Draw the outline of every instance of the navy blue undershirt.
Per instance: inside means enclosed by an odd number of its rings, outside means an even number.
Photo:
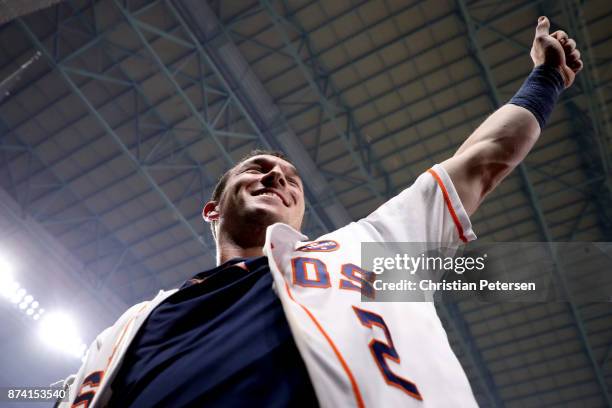
[[[234,259],[213,269],[196,275],[194,279],[204,279],[199,283],[190,280],[177,292],[160,304],[150,315],[130,346],[124,361],[113,383],[113,395],[109,407],[234,407],[251,406],[256,407],[319,406],[302,359],[296,347],[279,300],[272,290],[272,278],[266,257],[247,259]],[[246,261],[247,271],[235,264]]]

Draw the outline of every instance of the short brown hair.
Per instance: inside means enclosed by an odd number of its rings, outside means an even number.
[[[212,194],[211,201],[219,201],[225,189],[228,180],[231,174],[232,170],[239,166],[241,164],[254,156],[265,155],[275,156],[284,160],[290,162],[285,154],[279,151],[259,149],[254,149],[247,154],[238,161],[220,177],[214,189]],[[211,221],[211,229],[213,237],[216,241],[216,234],[215,229],[216,225],[216,221]]]

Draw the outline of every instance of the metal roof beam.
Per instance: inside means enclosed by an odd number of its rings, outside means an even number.
[[[67,125],[61,128],[56,132],[45,138],[38,144],[43,143],[56,134],[62,131],[80,120],[88,114],[86,112],[84,115],[78,117]],[[95,170],[100,166],[97,165],[93,167],[84,170],[83,174],[81,174],[74,179],[80,177],[83,175]],[[96,108],[98,109],[102,109],[112,103],[113,98],[111,98],[107,103],[103,103]],[[69,153],[72,154],[76,154],[81,148],[86,146],[87,142],[80,146],[75,149]],[[131,118],[118,124],[115,128],[119,128],[127,123],[131,121]],[[150,108],[141,113],[143,115],[147,114],[153,110],[153,108]],[[92,139],[91,143],[94,142],[100,138],[105,137],[105,132],[98,138]],[[325,166],[329,161],[328,159],[326,162],[322,162],[320,166]],[[110,158],[109,161],[121,155],[121,152],[119,154]],[[371,144],[375,144],[378,140],[373,140]],[[383,160],[387,155],[379,158]],[[164,104],[165,99],[159,102]],[[150,137],[155,137],[159,134],[155,134]],[[350,169],[349,172],[353,172],[353,169]],[[407,147],[405,146],[401,149],[403,150]],[[54,165],[56,163],[50,163],[50,165]],[[143,140],[145,141],[150,139],[148,138]],[[133,148],[133,145],[128,147]],[[409,143],[408,147],[412,145]],[[70,182],[74,180],[67,180]],[[336,157],[332,157],[333,160]],[[86,200],[89,197],[85,197]],[[129,90],[125,92],[132,91]],[[19,125],[15,126],[18,127]],[[174,125],[170,126],[173,127]]]
[[[147,182],[154,191],[156,191],[168,208],[186,228],[195,240],[207,250],[212,250],[202,237],[184,217],[161,188],[160,189],[155,180],[147,170],[141,166],[140,162],[123,142],[119,136],[108,123],[84,94],[61,65],[57,63],[47,49],[40,42],[36,36],[24,22],[18,19],[17,22],[36,48],[41,51],[48,61],[58,72],[63,79],[74,93],[84,104],[91,114],[98,122],[129,160],[133,166],[137,168],[138,172]]]
[[[152,46],[148,39],[143,34],[136,18],[118,0],[113,0],[114,3],[146,49],[153,58],[156,64],[160,69],[166,79],[170,82],[192,114],[208,134],[221,153],[228,166],[231,167],[235,162],[219,139],[215,133],[215,124],[208,121],[199,111],[180,85],[161,57]],[[174,9],[171,3],[166,2],[166,5],[173,11],[174,16],[183,26],[195,47],[199,51],[199,55],[213,71],[217,80],[223,85],[228,95],[227,102],[232,101],[241,108],[232,91],[206,53],[204,53],[196,38],[188,31],[183,23],[181,18]],[[270,144],[262,136],[260,132],[247,115],[244,115],[246,120],[250,123],[252,129],[260,138],[262,143],[270,149]],[[320,217],[324,214],[314,213],[314,217],[318,219],[322,229],[325,230],[330,227],[329,222]],[[309,205],[308,197],[305,204]]]
[[[446,152],[452,153],[455,146],[446,146],[432,152],[430,153],[434,155]],[[563,143],[556,139],[555,141],[537,147],[534,152],[550,147],[558,143]],[[341,195],[354,190],[356,187],[350,186],[345,189],[339,190],[337,194]],[[394,150],[393,153],[397,154],[412,147],[408,145],[404,145],[399,148]],[[591,183],[599,182],[603,180],[603,176],[599,176],[588,181],[583,185],[588,185]],[[389,172],[391,176],[396,175],[404,171],[402,168],[392,170]],[[465,121],[464,125],[483,118],[479,115],[474,117],[471,121]],[[359,203],[359,201],[353,201],[349,207],[350,208]],[[391,152],[384,155],[383,159],[392,155]],[[427,159],[428,155],[426,155],[418,160],[423,160]],[[350,169],[347,169],[347,174],[354,170],[354,168]],[[566,191],[570,188],[565,188],[560,191]],[[567,154],[559,157],[560,158],[567,157]],[[585,191],[580,191],[581,193],[586,195]],[[500,199],[504,196],[496,195]],[[543,163],[543,165],[550,164],[547,162]],[[576,185],[575,184],[574,189],[580,186]],[[459,127],[458,125],[452,128]]]
[[[120,124],[115,127],[118,128],[122,126],[122,124]],[[90,170],[86,170],[86,173],[92,170],[93,169],[88,169]],[[151,108],[147,111],[145,113],[153,109],[155,107]],[[126,123],[129,121],[125,121],[121,123]],[[173,126],[169,126],[169,128],[173,128]],[[80,120],[80,118],[77,118],[77,120]],[[130,146],[131,149],[134,146]],[[94,169],[97,167],[99,166],[95,166]],[[163,100],[162,102],[159,103],[163,103]],[[100,107],[97,108],[100,109]],[[80,178],[80,175],[79,176]]]
[[[425,75],[432,74],[440,70],[445,68],[441,67],[433,71],[434,72],[431,71],[427,73],[422,73]],[[489,20],[485,23],[481,23],[483,24],[483,26],[488,24],[492,21],[496,21],[495,17],[494,19]],[[346,88],[341,90],[341,92],[343,92],[347,91],[353,88],[350,86]],[[456,84],[458,85],[464,82],[464,81],[472,78],[472,76],[471,76],[467,78],[465,78],[459,83]],[[411,81],[401,84],[397,85],[399,86],[405,86],[411,83]],[[604,18],[607,16],[601,16],[590,22],[591,23],[596,21],[600,19],[600,18]],[[35,113],[32,115],[35,116],[42,112],[46,107]],[[358,108],[362,106],[367,102],[365,102],[360,105],[359,105],[353,108],[356,109],[360,109]],[[303,113],[303,111],[298,111],[295,115],[293,114],[289,117],[292,117],[301,113]],[[456,36],[452,38],[458,38],[463,36],[464,34],[463,33]],[[487,48],[490,46],[497,44],[497,42],[493,42],[486,47]],[[113,64],[106,69],[110,69],[116,66],[116,64]],[[385,96],[385,93],[381,94],[375,96],[377,97],[381,97]],[[415,57],[420,54],[420,52],[416,54],[409,57],[411,58]],[[170,31],[174,31],[180,26],[174,26],[176,27],[170,30]],[[381,72],[377,74],[372,75],[374,76],[381,75],[385,72]],[[424,51],[426,52],[431,50],[431,48],[426,48]],[[57,100],[61,99],[61,97],[54,101],[50,104],[54,104]],[[19,127],[22,123],[17,124],[15,128]],[[393,64],[395,65],[389,67],[389,68],[393,68],[398,64]],[[104,32],[109,32],[113,30],[109,29]],[[461,57],[456,61],[463,59],[465,57]],[[307,129],[302,132],[306,132],[310,130],[311,129]],[[366,78],[366,81],[372,78],[373,77],[368,77],[370,78]],[[83,117],[79,117],[76,121],[80,120]],[[398,63],[402,63],[406,61],[402,60]],[[453,61],[450,61],[449,64],[453,64]],[[137,11],[133,13],[139,13],[139,10],[137,10]],[[492,67],[498,66],[500,64],[497,64]],[[177,60],[181,60],[180,56]],[[117,64],[118,64],[122,61],[118,61]],[[499,62],[504,64],[504,61]],[[28,119],[27,118],[23,121],[27,121]],[[47,138],[46,137],[43,141],[47,140]],[[88,46],[84,46],[85,49]],[[519,29],[522,30],[523,28]],[[142,113],[145,114],[146,112]],[[63,128],[59,129],[62,130]],[[515,11],[515,9],[512,10]],[[369,103],[368,100],[367,103]],[[125,91],[128,92],[130,91]],[[325,121],[327,120],[326,118]]]
[[[568,301],[568,308],[577,328],[579,338],[583,346],[588,361],[606,402],[610,406],[612,406],[612,400],[608,391],[606,382],[601,372],[601,368],[595,359],[592,348],[589,342],[585,326],[577,306],[573,303],[571,295],[568,289],[563,270],[557,259],[555,248],[550,243],[549,250],[556,267],[553,272],[563,294]],[[484,80],[488,87],[492,104],[497,109],[503,105],[500,95],[477,36],[476,27],[469,12],[466,0],[457,0],[459,11],[467,27],[469,40],[475,54],[475,60],[482,71]],[[545,241],[551,243],[553,238],[550,232],[542,209],[525,165],[521,163],[518,167],[519,175],[523,182],[532,208],[541,233]]]
[[[265,146],[284,150],[298,170],[307,187],[306,195],[316,218],[320,218],[329,230],[342,227],[351,221],[351,217],[340,202],[335,197],[326,180],[319,172],[316,165],[308,156],[303,154],[304,148],[291,129],[279,110],[274,104],[261,83],[249,68],[244,58],[206,2],[194,2],[190,0],[166,1],[166,3],[201,54],[219,77],[243,115],[249,122]],[[326,208],[312,207],[312,202],[328,201]],[[208,43],[209,38],[214,36],[214,47]]]
[[[99,276],[93,269],[82,267],[78,267],[76,271],[85,273],[85,277],[91,278],[95,284],[89,283],[85,286],[89,289],[99,289],[104,286],[105,278]],[[31,225],[39,224],[34,218],[25,216],[26,210],[30,210],[28,204],[19,203],[23,212],[21,215],[20,213],[17,221],[29,232],[35,233],[37,227]],[[52,168],[47,166],[48,170],[58,182],[56,186],[58,191],[68,191],[79,200],[80,195],[70,187],[60,175]],[[23,148],[28,150],[28,154],[39,162],[46,167],[46,162],[35,149],[31,147],[22,141],[20,136],[15,134],[14,136]],[[99,224],[100,220],[97,213],[86,207],[86,208],[92,215],[91,219]],[[142,261],[138,263],[148,272],[150,272],[149,268]],[[115,240],[117,244],[125,250],[127,250],[126,246],[118,240]],[[0,118],[0,128],[7,129],[7,127]],[[9,213],[13,214],[15,211],[8,207],[4,208]],[[27,190],[32,187],[28,180],[26,184]],[[2,139],[5,140],[6,132],[2,131]],[[29,194],[28,190],[25,195],[27,200]],[[48,245],[44,242],[42,242],[43,247]],[[96,246],[100,243],[96,238]],[[139,259],[138,257],[134,256],[134,259]]]
[[[417,120],[395,129],[393,132],[384,135],[380,137],[372,138],[370,143],[374,146],[392,136],[399,135],[403,132],[421,123],[434,118],[438,115],[451,111],[458,108],[467,103],[473,102],[483,97],[482,93],[460,101],[445,108]],[[426,135],[429,139],[440,135],[484,117],[483,113],[476,113],[468,118],[439,131]],[[400,152],[404,151],[422,143],[420,140],[410,140],[393,151],[379,155],[377,159],[382,161]],[[341,157],[341,154],[332,156],[319,164],[325,166]],[[566,104],[580,96],[580,94],[570,97],[562,98],[559,105]],[[357,168],[346,169],[350,173]],[[331,142],[323,142],[324,147]],[[550,126],[557,124],[557,122],[548,124]],[[506,83],[511,83],[515,81],[512,80]],[[608,83],[612,83],[611,79]],[[393,171],[388,172],[392,173]]]
[[[147,194],[148,190],[140,194],[118,203],[113,208],[104,211],[100,213],[100,217],[111,212],[117,208],[126,204],[131,201],[135,200],[142,195]],[[567,190],[565,189],[556,190],[541,197],[542,199],[551,197],[551,195],[558,194]],[[128,228],[134,222],[136,222],[141,218],[139,217],[122,226],[120,229],[111,231],[111,232],[118,231],[124,228]],[[352,208],[362,204],[372,198],[368,198],[361,201],[353,202],[349,208]],[[579,191],[582,195],[587,193],[579,188],[583,186],[583,185],[573,185],[572,189]],[[503,200],[506,196],[517,193],[516,191],[512,191],[497,197],[498,199]],[[600,178],[592,179],[585,183],[584,186],[600,181],[601,177]],[[180,178],[188,173],[188,171],[177,173],[175,178]],[[537,147],[539,149],[544,149],[557,142],[554,142]],[[343,194],[354,189],[352,185],[350,188],[341,191],[337,194]],[[159,185],[163,187],[174,180],[174,178],[172,178]],[[86,200],[99,193],[98,191],[87,196],[82,197]],[[503,210],[498,213],[489,214],[492,218],[503,213],[507,210]],[[397,174],[402,171],[401,169],[390,172],[391,175]],[[245,144],[237,145],[235,150],[240,150]],[[206,165],[213,160],[202,162],[202,165]],[[155,213],[163,209],[163,207],[152,212]],[[85,243],[76,248],[79,248],[88,245]],[[130,177],[136,173],[131,173],[125,177]],[[107,187],[103,187],[100,188],[103,192]],[[532,168],[533,170],[538,171],[538,167]],[[468,122],[477,119],[469,119]],[[560,174],[559,177],[561,177],[565,174]],[[550,124],[554,126],[555,122]],[[440,152],[434,152],[435,155]],[[441,150],[447,150],[446,148]],[[460,127],[463,123],[459,125]]]
[[[135,17],[119,1],[114,0],[114,3],[146,49],[152,57],[164,76],[173,86],[194,117],[198,120],[203,129],[207,131],[214,143],[220,151],[228,166],[234,165],[234,161],[215,133],[215,128],[214,123],[210,123],[199,111],[180,85],[161,57],[152,46],[148,39],[144,35]],[[188,32],[187,33],[191,38],[193,44],[199,51],[199,55],[216,74],[216,79],[224,84],[229,96],[228,100],[236,101],[233,95],[232,89],[227,85],[206,54],[202,52],[201,48],[194,37]],[[318,219],[323,230],[326,230],[329,226],[320,218],[320,214],[314,213],[315,217]],[[167,3],[173,12],[174,16],[181,22],[181,18],[175,13],[171,4]],[[260,136],[258,129],[254,126],[250,127]],[[262,142],[269,147],[270,145],[262,138]],[[248,115],[246,117],[247,121],[249,121]],[[307,198],[307,206],[309,202]]]
[[[390,47],[400,42],[405,41],[406,36],[417,32],[426,28],[433,23],[441,22],[457,13],[451,12],[450,13],[440,16],[399,37],[390,39],[390,40],[362,54],[353,57],[348,61],[325,72],[331,76],[338,73],[349,66],[360,62],[388,47]],[[439,47],[437,43],[433,45],[383,68],[380,72],[372,76],[382,75],[401,64],[402,64]],[[535,1],[528,1],[512,9],[512,11],[503,15],[492,18],[486,21],[486,24],[491,24],[497,22],[534,5],[545,0],[539,0]],[[365,33],[369,29],[383,23],[387,22],[389,18],[393,18],[398,13],[394,13],[373,24],[369,25],[342,40],[346,41],[356,36]],[[335,42],[334,44],[317,51],[304,61],[308,63],[338,46]],[[291,89],[285,94],[278,97],[281,99],[289,95],[302,91],[310,86],[307,84],[303,86]],[[361,84],[353,84],[343,89],[339,89],[335,92],[330,94],[330,98],[335,98],[353,87]],[[466,32],[461,32],[445,39],[446,42],[465,37]],[[276,74],[281,76],[294,68],[289,67]],[[253,61],[255,63],[264,58],[270,56],[267,54]],[[397,10],[402,12],[414,7],[411,5],[403,9]],[[490,46],[495,45],[496,43],[487,45]],[[520,27],[517,31],[524,29]]]
[[[87,278],[89,274],[84,274],[91,271],[67,251],[62,244],[53,238],[44,227],[27,215],[17,202],[4,189],[0,188],[0,205],[3,217],[9,218],[14,222],[15,230],[28,235],[30,240],[48,256],[48,261],[53,263],[63,272],[67,274],[69,279],[82,290],[73,294],[76,301],[81,296],[89,297],[95,300],[101,308],[98,312],[106,314],[111,319],[115,319],[118,314],[124,311],[127,306],[114,292],[105,287],[94,285]],[[44,279],[53,280],[53,276],[40,276]]]
[[[156,111],[155,106],[149,101],[147,97],[137,84],[138,83],[132,82],[128,82],[127,85],[131,86],[133,85],[140,93],[152,111],[159,120],[167,126],[167,125],[161,115]],[[153,166],[145,166],[141,166],[143,170],[156,168]],[[119,68],[123,74],[129,77],[129,76],[119,65]],[[194,164],[194,165],[190,166],[194,169],[198,169],[200,167]],[[60,66],[67,70],[69,70],[62,64],[57,64]],[[93,77],[100,80],[94,73]],[[118,265],[117,264],[113,269],[115,271]],[[122,110],[119,106],[118,109]],[[110,234],[105,235],[109,236]],[[185,44],[180,44],[183,45]],[[85,70],[80,70],[83,71]]]
[[[178,202],[175,206],[177,209],[181,204],[186,193],[191,190],[196,176],[199,174],[201,179],[204,174],[202,164],[195,161],[184,144],[173,135],[173,127],[172,128],[157,110],[157,106],[153,104],[143,90],[133,78],[125,71],[121,65],[117,63],[118,68],[120,72],[131,80],[130,84],[136,89],[147,105],[147,112],[151,112],[163,125],[162,127],[165,131],[162,133],[172,135],[175,143],[179,145],[193,164],[187,165],[150,165],[141,164],[142,169],[158,169],[162,168],[169,169],[178,169],[199,170],[199,173],[194,171],[192,181],[186,188]],[[138,142],[137,157],[141,163],[146,163],[152,154],[154,149],[149,153],[145,159],[140,158],[140,147],[141,139],[139,134]],[[178,37],[172,36],[172,40],[189,49],[195,48],[188,43],[182,40],[181,41],[173,40]],[[160,36],[167,38],[167,35],[153,27],[147,26],[149,30]],[[138,130],[140,130],[138,118],[140,114],[136,108],[136,122]],[[113,103],[118,109],[123,111],[123,108]],[[119,267],[119,263],[113,268],[114,272]],[[177,224],[173,223],[167,229],[172,228]],[[133,248],[136,244],[132,243],[128,248]],[[211,248],[209,252],[214,254]],[[173,150],[172,154],[177,153]],[[115,61],[109,56],[113,62]]]
[[[604,179],[602,184],[593,189],[593,200],[598,210],[605,240],[612,240],[612,170],[610,144],[612,133],[610,127],[610,118],[602,87],[597,85],[600,77],[592,53],[592,46],[586,23],[581,11],[573,1],[565,1],[560,4],[564,15],[569,23],[569,27],[565,31],[571,33],[579,45],[584,63],[584,70],[577,76],[577,81],[586,96],[587,115],[574,103],[568,104],[570,115],[578,142],[581,147],[580,152],[583,159],[583,166],[591,178],[603,173]]]
[[[134,201],[143,196],[148,194],[149,190],[143,192],[119,202],[111,208],[100,212],[100,216],[102,217],[129,203]],[[109,231],[108,235],[111,235],[124,229],[128,229],[135,223],[145,218],[148,215],[142,215],[131,220],[127,223],[116,229]],[[178,173],[173,177],[159,184],[163,188],[176,180],[190,173],[189,171],[184,171]],[[243,144],[237,145],[231,152],[240,150],[249,144],[244,142]],[[80,249],[89,245],[90,244],[85,242],[73,248],[76,250]],[[153,209],[149,215],[151,215],[163,210],[165,207],[162,206],[161,208]],[[327,205],[327,201],[321,201],[316,203],[317,206],[324,207]],[[99,191],[83,197],[86,200],[100,193]],[[203,166],[215,160],[216,158],[202,162]],[[191,195],[185,198],[196,198],[197,193]],[[132,176],[135,172],[124,176],[127,178]],[[214,185],[208,185],[207,188],[212,188]],[[103,186],[101,189],[102,191],[108,187]],[[191,218],[195,215],[191,215],[186,218]],[[71,231],[69,230],[64,233],[68,233]]]
[[[604,372],[604,373],[609,370],[608,365],[608,360],[609,362],[612,358],[612,345],[611,343],[608,347],[604,357],[602,360],[601,365],[602,369]]]
[[[432,51],[438,47],[438,45],[426,48],[414,54],[399,60],[393,64],[386,67],[382,70],[364,79],[365,83],[413,59]],[[428,71],[422,72],[422,76],[435,75],[442,72],[451,65],[466,59],[466,54],[446,62],[444,65],[436,67]],[[303,114],[316,106],[316,102],[289,115],[289,119]],[[490,66],[491,69],[495,69],[514,59],[516,55],[512,55]],[[363,84],[359,82],[347,86],[338,90],[339,94],[348,92]],[[396,85],[399,87],[405,87],[420,81],[420,78],[412,78]],[[461,80],[450,85],[449,87],[462,85],[467,81],[477,77],[477,75],[469,75]],[[384,97],[393,92],[393,88],[374,95],[374,100]],[[447,42],[465,38],[466,33],[462,32],[445,40]],[[370,100],[366,100],[352,107],[356,111],[373,102]],[[444,87],[431,94],[410,103],[415,103],[433,96],[442,91],[448,89]],[[506,39],[502,39],[490,43],[483,47],[484,51],[499,44]],[[364,129],[370,124],[379,119],[375,118],[361,125]],[[506,82],[498,87],[500,89],[505,87],[516,79],[506,81]],[[401,107],[385,113],[384,117],[397,112]],[[302,130],[301,134],[311,131],[315,126],[311,126]],[[520,27],[512,33],[519,33],[525,30],[526,27]],[[602,17],[604,18],[612,16],[612,12],[591,21],[594,22]],[[609,42],[610,38],[598,42],[597,45]],[[327,117],[323,121],[323,123],[328,123]],[[338,72],[335,68],[332,73]],[[337,93],[331,96],[336,97]],[[565,97],[561,101],[562,104]]]
[[[596,141],[597,137],[594,130],[589,124],[590,118],[584,118],[585,115],[575,103],[571,102],[566,105],[570,114],[570,120],[574,129],[573,136],[579,147],[577,153],[580,157],[582,162],[582,166],[589,179],[601,178],[601,183],[591,186],[591,193],[590,202],[594,203],[598,213],[602,231],[603,239],[607,241],[612,241],[612,195],[609,188],[612,187],[610,180],[610,173],[605,171],[603,159],[603,151],[600,146]],[[576,228],[580,225],[581,218],[576,221]],[[585,211],[589,207],[585,205]],[[596,146],[592,146],[595,142]]]
[[[587,97],[587,106],[597,147],[599,151],[602,169],[607,178],[606,186],[612,200],[612,170],[610,145],[612,136],[612,131],[610,123],[610,116],[602,89],[598,85],[600,77],[593,53],[593,48],[585,19],[581,10],[575,1],[566,0],[561,3],[563,12],[569,23],[568,31],[576,39],[581,51],[581,57],[585,64],[583,70],[577,77],[580,86]]]
[[[476,369],[476,374],[483,385],[483,389],[488,399],[494,407],[503,408],[504,404],[501,398],[497,387],[471,332],[470,328],[461,311],[457,303],[452,303],[448,301],[443,301],[440,309],[446,316],[447,323],[459,334],[458,338],[461,345],[465,352],[466,358],[473,364]]]
[[[314,57],[308,58],[302,58],[301,49],[312,55],[313,51],[307,34],[294,22],[288,21],[285,17],[280,15],[273,5],[267,0],[261,0],[260,4],[265,8],[271,21],[284,44],[284,48],[291,56],[313,92],[317,96],[321,109],[332,125],[335,133],[345,146],[350,156],[355,163],[365,180],[365,184],[372,194],[382,200],[389,198],[387,191],[393,193],[387,173],[379,163],[362,135],[359,127],[354,118],[353,110],[339,96],[336,104],[327,98],[328,89],[335,94],[336,90],[331,78],[319,62]],[[374,179],[372,168],[376,169],[384,178],[386,188],[381,190],[377,185]],[[285,27],[300,34],[300,46],[296,46],[286,31]],[[342,123],[338,117],[340,112],[344,113],[347,123]]]
[[[12,20],[21,16],[26,15],[51,6],[65,0],[41,0],[35,1],[13,0],[5,0],[0,3],[0,26]]]

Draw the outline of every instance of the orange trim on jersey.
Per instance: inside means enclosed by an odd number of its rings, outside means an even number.
[[[432,168],[427,170],[434,178],[441,189],[443,194],[444,200],[452,218],[456,227],[460,238],[463,242],[467,243],[468,241],[464,234],[463,228],[455,211],[453,207],[447,190],[442,180],[439,176]]]
[[[331,338],[322,327],[318,321],[310,311],[303,305],[295,300],[292,295],[289,286],[287,282],[285,282],[285,287],[291,300],[292,300],[297,304],[304,310],[327,341],[331,347],[343,368],[345,372],[349,378],[355,397],[357,404],[358,408],[366,408],[362,398],[361,393],[354,377],[351,371],[343,357],[335,344]]]
[[[89,391],[78,395],[77,397],[82,397],[86,395],[92,395],[91,400],[84,400],[78,403],[71,406],[71,408],[87,408],[89,407],[89,403],[92,401],[95,396],[95,392],[93,391]]]
[[[103,380],[105,371],[94,371],[87,375],[85,378],[91,377],[94,374],[98,372],[100,373],[100,378],[98,382],[94,382],[90,380],[89,380],[85,382],[81,385],[81,389],[86,386],[93,387],[91,388],[98,386],[102,381]]]
[[[127,333],[128,329],[136,318],[144,309],[149,304],[146,303],[132,316],[124,326],[118,339],[115,342],[111,354],[108,359],[107,364],[104,371],[106,371],[110,365],[115,355],[116,351],[118,347],[122,341],[125,334]]]
[[[348,377],[356,400],[357,406],[360,408],[365,408],[365,406],[359,387],[351,371],[339,350],[331,338],[308,308],[303,305],[294,299],[289,286],[283,275],[285,282],[285,288],[290,299],[302,308],[312,321],[331,347]],[[278,270],[281,271],[272,255],[272,260],[275,264]]]
[[[97,388],[101,383],[104,377],[105,371],[94,371],[87,375],[85,378],[91,377],[94,374],[100,372],[100,377],[98,382],[94,382],[90,380],[83,383],[79,389],[79,393],[75,396],[75,400],[82,397],[86,395],[92,395],[91,399],[88,400],[86,399],[78,403],[72,403],[71,408],[89,408],[89,403],[93,401],[98,390],[90,390],[83,393],[83,388],[87,386],[91,388]]]

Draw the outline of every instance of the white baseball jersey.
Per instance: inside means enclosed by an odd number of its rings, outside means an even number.
[[[385,407],[392,406],[415,407],[473,407],[477,405],[465,373],[450,347],[443,327],[432,302],[361,302],[361,291],[365,272],[361,268],[361,242],[435,242],[453,245],[475,239],[468,216],[447,173],[439,164],[418,177],[414,184],[384,204],[367,217],[312,241],[285,224],[274,224],[267,229],[264,251],[268,258],[276,289],[299,351],[305,363],[321,407]],[[153,300],[132,307],[111,327],[98,336],[88,351],[85,362],[76,376],[70,377],[70,400],[60,406],[67,407],[87,401],[89,406],[104,406],[110,398],[110,384],[132,339],[151,311],[175,291],[162,292]]]

